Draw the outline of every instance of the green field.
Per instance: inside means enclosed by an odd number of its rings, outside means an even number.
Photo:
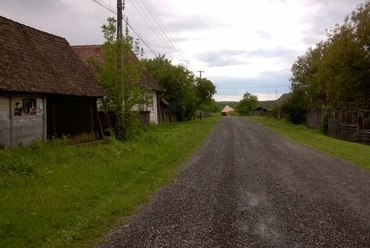
[[[137,210],[139,206],[148,202],[155,191],[172,181],[190,155],[199,147],[221,117],[212,117],[183,123],[168,123],[150,127],[139,136],[137,140],[123,143],[113,140],[106,144],[79,146],[66,146],[60,141],[55,141],[47,145],[38,143],[31,146],[0,150],[0,247],[74,247],[89,246],[111,227],[122,224],[122,217],[131,215]]]
[[[315,148],[324,152],[344,159],[360,166],[364,168],[370,169],[370,161],[368,157],[370,153],[370,146],[336,139],[324,135],[317,130],[308,130],[305,126],[301,125],[295,125],[287,123],[284,121],[278,121],[277,119],[265,117],[255,116],[251,116],[250,119],[278,133],[279,134],[292,140],[309,146]]]

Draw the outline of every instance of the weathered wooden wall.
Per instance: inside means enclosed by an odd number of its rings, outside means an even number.
[[[10,98],[6,97],[0,97],[0,145],[2,145],[9,146],[11,141],[10,122]]]
[[[322,110],[320,109],[309,109],[311,108],[307,109],[307,113],[306,124],[307,128],[312,129],[319,129],[321,125],[322,115]]]
[[[167,122],[177,122],[181,121],[181,112],[165,112],[165,116],[164,121]]]
[[[370,144],[370,122],[368,114],[368,111],[357,111],[359,112],[351,111],[332,111],[330,115],[328,130],[328,133],[331,137],[348,141],[366,144]]]
[[[44,140],[44,113],[40,115],[28,115],[14,116],[14,112],[11,108],[13,102],[12,97],[0,97],[0,144],[7,146],[16,146],[20,144],[28,145],[32,143],[37,140]]]
[[[30,115],[28,116],[15,116],[14,118],[13,131],[13,145],[17,145],[21,143],[25,144],[26,145],[32,144],[34,141],[39,140],[43,140],[43,116],[41,115]]]

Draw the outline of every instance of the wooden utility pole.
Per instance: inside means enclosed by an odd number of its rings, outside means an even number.
[[[117,0],[117,38],[122,38],[123,32],[123,24],[122,22],[123,18],[123,14],[122,14],[124,7],[124,0]]]
[[[200,78],[202,78],[202,72],[205,72],[203,71],[196,71],[200,73]]]

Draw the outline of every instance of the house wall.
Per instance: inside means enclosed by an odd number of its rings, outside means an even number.
[[[147,94],[150,95],[153,103],[152,104],[148,109],[150,112],[150,122],[153,123],[158,124],[158,117],[157,96],[157,92],[155,91],[151,91],[151,92]]]
[[[10,118],[10,98],[6,97],[1,97],[0,95],[0,145],[2,145],[9,146],[11,141]]]
[[[26,145],[31,144],[35,141],[38,140],[43,140],[43,135],[44,131],[43,126],[43,116],[35,115],[31,115],[33,116],[15,116],[14,118],[13,131],[13,145],[17,145],[20,143],[22,143]]]
[[[9,97],[0,97],[0,144],[8,146],[15,146],[21,143],[25,145],[31,144],[37,140],[44,140],[45,138],[45,103],[44,99],[40,97],[30,96],[11,96]],[[20,115],[15,115],[15,111],[14,107],[16,102],[22,102],[23,99],[34,99],[36,105],[36,99],[38,106],[36,107],[37,113],[30,115],[23,113],[19,116]]]
[[[146,97],[153,103],[149,105],[143,105],[137,104],[131,109],[136,111],[138,110],[145,111],[150,111],[150,123],[158,124],[158,109],[157,92],[153,90],[147,90],[146,92],[145,90]]]

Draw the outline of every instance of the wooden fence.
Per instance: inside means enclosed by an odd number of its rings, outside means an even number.
[[[318,129],[321,127],[322,117],[322,110],[320,109],[312,109],[308,108],[307,111],[307,115],[306,124],[307,128],[312,129]]]
[[[328,132],[329,136],[335,138],[344,140],[354,142],[365,144],[370,144],[370,121],[368,112],[364,111],[332,111],[330,114],[330,118],[328,124]]]

